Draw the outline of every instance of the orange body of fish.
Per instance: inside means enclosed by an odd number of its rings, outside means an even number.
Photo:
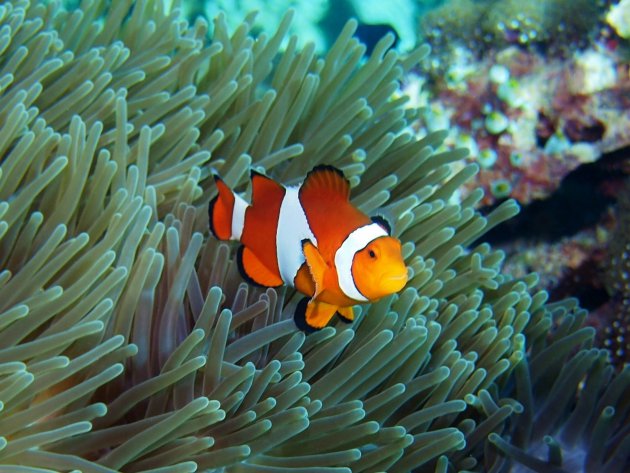
[[[285,284],[292,286],[307,296],[297,306],[294,319],[301,330],[310,331],[324,328],[336,313],[344,320],[350,322],[354,317],[352,306],[362,303],[372,302],[402,289],[408,280],[407,269],[402,258],[400,241],[390,235],[389,225],[382,219],[372,219],[351,204],[349,183],[342,172],[331,166],[318,166],[309,172],[301,186],[286,187],[259,173],[252,172],[252,200],[251,205],[231,190],[219,177],[214,176],[219,195],[209,205],[210,229],[219,240],[239,240],[242,245],[238,252],[238,264],[243,277],[260,286],[275,287]]]

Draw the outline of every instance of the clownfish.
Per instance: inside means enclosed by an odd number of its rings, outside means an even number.
[[[353,305],[372,302],[401,290],[408,281],[407,269],[403,260],[400,241],[391,235],[391,229],[385,220],[379,217],[370,218],[350,203],[350,185],[342,172],[332,166],[320,165],[310,171],[300,186],[287,187],[256,171],[251,171],[252,191],[251,205],[232,191],[218,175],[214,175],[218,194],[209,204],[209,225],[214,236],[221,240],[236,240],[242,244],[237,253],[237,263],[242,276],[249,282],[265,287],[292,286],[308,297],[301,300],[296,309],[294,317],[297,327],[307,332],[324,328],[336,313],[345,323],[354,320]]]

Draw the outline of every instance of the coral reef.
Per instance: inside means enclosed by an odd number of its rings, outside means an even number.
[[[454,4],[446,3],[442,8],[453,13],[442,20],[429,16],[426,21],[461,22],[447,28],[443,43],[435,43],[437,56],[432,54],[424,63],[422,71],[408,77],[405,91],[418,97],[415,102],[427,108],[416,128],[421,136],[437,127],[450,127],[447,145],[467,147],[470,152],[469,161],[478,163],[481,169],[478,175],[463,187],[462,196],[480,186],[486,191],[482,204],[490,208],[507,198],[514,198],[526,208],[520,219],[498,229],[489,241],[502,240],[500,248],[507,252],[506,267],[511,274],[523,274],[533,270],[540,274],[541,286],[551,291],[551,297],[578,295],[589,308],[597,309],[588,321],[598,329],[597,339],[617,352],[617,328],[626,326],[618,319],[619,307],[615,300],[598,309],[607,298],[598,268],[605,258],[603,248],[617,237],[608,232],[605,209],[617,199],[618,181],[628,174],[626,147],[630,144],[628,104],[628,52],[624,21],[627,2],[590,2],[590,20],[575,30],[584,32],[578,42],[564,35],[555,35],[551,42],[538,42],[538,31],[522,45],[513,34],[510,41],[497,40],[496,35],[485,32],[491,40],[485,43],[480,35],[486,21],[478,18],[478,27],[465,15],[450,9]],[[478,8],[507,9],[512,2],[462,2],[472,15],[479,14]],[[535,17],[532,12],[555,2],[522,2],[521,16]],[[417,92],[418,83],[427,84],[421,97]],[[623,365],[623,357],[612,356],[613,363]],[[565,187],[580,172],[584,178]],[[577,8],[576,19],[585,10]],[[608,25],[598,21],[604,17]],[[554,21],[552,15],[544,20]]]
[[[630,232],[630,181],[627,181],[621,192],[617,207],[617,219],[616,226],[611,236],[606,258],[604,283],[611,297],[609,305],[602,310],[605,315],[598,318],[603,321],[600,334],[602,344],[610,349],[613,359],[620,365],[630,363],[630,242],[629,238]]]
[[[608,10],[606,17],[606,23],[613,28],[617,35],[624,39],[630,38],[630,2],[627,0],[622,0],[615,4]]]
[[[466,46],[479,53],[511,45],[517,45],[523,47],[540,47],[563,54],[570,52],[575,48],[587,44],[589,35],[602,20],[609,0],[578,0],[569,2],[565,0],[449,0],[424,14],[420,21],[420,34],[437,50],[448,55],[455,45]]]
[[[158,0],[84,1],[80,10],[66,11],[58,4],[13,0],[0,5],[0,430],[0,471],[81,471],[86,473],[227,471],[232,472],[505,471],[520,463],[539,471],[622,472],[628,462],[629,370],[614,375],[604,350],[592,349],[594,330],[583,326],[585,315],[571,300],[549,306],[545,291],[533,292],[536,276],[511,277],[500,272],[504,254],[474,240],[518,211],[516,203],[509,199],[485,217],[474,210],[484,193],[475,189],[457,203],[452,195],[479,170],[476,163],[460,164],[466,150],[436,152],[447,133],[433,132],[420,139],[408,130],[417,113],[399,93],[401,77],[428,53],[423,47],[404,57],[389,49],[394,39],[387,35],[363,61],[364,49],[352,35],[357,23],[349,22],[324,58],[316,57],[312,43],[299,50],[295,36],[278,52],[291,20],[286,16],[275,33],[251,36],[252,16],[230,32],[224,14],[214,20],[212,39],[207,38],[208,23],[198,18],[192,26]],[[401,293],[364,308],[354,324],[330,327],[307,337],[295,328],[290,316],[298,298],[291,292],[251,288],[238,277],[230,246],[206,238],[210,168],[218,169],[228,185],[243,189],[250,165],[288,183],[299,181],[314,164],[324,162],[340,167],[350,179],[355,203],[368,213],[379,209],[392,216],[413,278]],[[548,458],[537,458],[542,443],[549,448]]]
[[[630,77],[619,51],[609,49],[599,42],[567,59],[550,58],[533,51],[524,51],[511,47],[479,60],[461,50],[443,79],[430,72],[406,76],[405,93],[418,95],[418,83],[429,83],[429,88],[417,101],[418,105],[425,105],[428,109],[416,127],[420,136],[437,128],[450,127],[447,145],[467,147],[470,152],[469,160],[478,162],[482,169],[477,178],[466,186],[469,191],[481,186],[486,192],[483,203],[487,206],[510,196],[524,204],[550,196],[570,172],[583,165],[597,161],[601,156],[629,145],[630,116],[627,105],[627,91],[630,86]]]

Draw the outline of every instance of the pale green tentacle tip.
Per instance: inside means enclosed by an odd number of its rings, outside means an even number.
[[[308,417],[308,412],[306,408],[299,406],[301,407],[297,407],[293,408],[291,413],[294,420],[297,420]]]
[[[282,364],[278,359],[272,359],[267,365],[272,372],[276,372],[281,368]]]
[[[198,469],[198,464],[193,461],[186,461],[178,464],[144,470],[143,470],[138,473],[195,473]]]
[[[508,199],[501,205],[502,209],[506,214],[506,218],[511,218],[515,216],[519,213],[521,208],[518,202],[514,199]]]
[[[74,435],[90,432],[92,429],[92,423],[88,421],[80,421],[65,427],[62,429],[70,430],[70,428],[73,432],[73,436]]]
[[[411,434],[405,434],[404,439],[401,446],[403,448],[405,448],[413,444],[414,442],[414,436]]]
[[[551,435],[545,435],[543,438],[543,442],[547,445],[548,451],[547,457],[550,464],[561,468],[563,462],[562,455],[562,448],[558,441],[554,439]]]
[[[192,340],[195,344],[201,341],[205,336],[205,331],[200,328],[199,328],[192,330],[188,337]]]
[[[112,378],[114,378],[118,376],[124,372],[125,368],[123,364],[121,363],[116,363],[106,370],[111,373]]]
[[[449,376],[450,376],[451,371],[448,367],[444,366],[440,366],[439,368],[435,370],[436,373],[440,378],[445,379]]]
[[[109,343],[111,343],[114,348],[117,348],[121,346],[125,341],[125,337],[120,334],[116,334],[118,335],[114,335],[109,339]],[[110,299],[104,299],[103,301],[106,303],[108,308],[109,308],[113,305],[113,301]]]
[[[403,383],[400,382],[393,385],[389,388],[388,389],[391,393],[392,397],[394,397],[403,394],[406,390],[407,386]]]
[[[108,406],[104,403],[98,402],[100,403],[96,403],[91,406],[90,406],[93,410],[95,417],[102,417],[106,415],[108,411],[107,407]]]
[[[471,393],[465,394],[463,399],[465,403],[479,410],[483,410],[483,404],[479,396]]]
[[[206,413],[217,411],[221,408],[221,403],[217,400],[209,400],[209,401],[205,408],[204,407],[204,412],[208,412]]]
[[[455,443],[454,450],[462,450],[466,447],[467,443],[466,442],[465,435],[460,431],[459,431],[455,434],[454,443]]]
[[[615,413],[615,408],[612,406],[606,406],[602,411],[600,417],[604,419],[612,419]]]
[[[370,434],[374,434],[377,433],[380,429],[380,424],[376,421],[367,421],[369,422],[365,423],[366,428],[366,432]]]
[[[318,399],[313,399],[315,400],[311,400],[308,406],[310,413],[311,417],[318,413],[322,408],[323,407],[323,403],[322,401]]]
[[[268,397],[263,401],[269,409],[270,410],[276,407],[277,403],[277,401],[275,397]]]
[[[226,411],[221,409],[210,411],[209,412],[207,408],[202,411],[202,413],[216,412],[216,422],[220,422],[226,419],[227,415]]]
[[[198,466],[196,462],[192,461],[188,461],[188,462],[181,463],[175,466],[174,469],[177,473],[193,473],[197,471]]]
[[[24,317],[29,314],[30,310],[29,306],[25,304],[20,304],[12,308],[13,313],[13,321],[18,320]]]
[[[188,408],[194,412],[205,411],[211,402],[208,398],[204,396],[200,396],[191,401],[184,409]]]
[[[498,445],[504,443],[504,441],[498,433],[493,432],[488,435],[488,441],[495,445]]]
[[[86,335],[90,335],[102,332],[105,328],[105,324],[101,321],[100,320],[96,320],[94,321],[90,321],[86,323],[83,324],[84,329]]]
[[[445,473],[448,471],[449,461],[447,456],[443,455],[438,458],[435,469],[435,473]]]
[[[135,343],[131,343],[127,345],[126,348],[128,350],[129,356],[136,356],[139,350],[138,345],[134,344]]]
[[[200,355],[190,360],[192,365],[196,367],[196,369],[198,369],[206,365],[207,361],[207,357],[203,355]]]
[[[397,425],[394,426],[390,427],[389,426],[388,431],[392,433],[391,434],[393,438],[401,439],[406,437],[408,435],[407,430],[405,427]]]

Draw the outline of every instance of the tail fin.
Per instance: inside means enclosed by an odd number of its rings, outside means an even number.
[[[222,240],[239,240],[243,231],[244,223],[245,211],[248,205],[242,198],[234,193],[224,182],[218,175],[214,176],[218,194],[209,204],[209,223],[210,229],[216,238]]]

